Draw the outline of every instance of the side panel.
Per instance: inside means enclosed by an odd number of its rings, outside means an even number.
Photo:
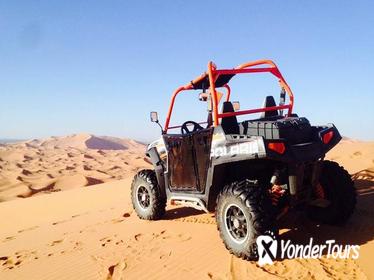
[[[202,193],[205,189],[207,178],[207,174],[210,164],[211,145],[213,129],[206,129],[187,135],[163,135],[167,153],[167,177],[169,182],[169,186],[172,191],[186,191]]]
[[[169,181],[170,188],[174,191],[175,190],[196,190],[197,182],[194,161],[193,152],[193,143],[192,139],[190,135],[164,135],[164,139],[168,155],[167,164],[168,169],[167,169]]]
[[[207,204],[207,206],[210,211],[214,211],[215,199],[220,190],[219,186],[213,185],[213,181],[214,173],[217,172],[222,182],[233,176],[232,172],[236,172],[235,168],[229,170],[216,168],[218,166],[222,166],[225,164],[233,164],[253,160],[265,158],[266,154],[263,138],[258,136],[236,135],[226,135],[220,125],[214,128],[212,140],[210,159],[210,168],[208,169],[207,176],[205,193],[203,199]]]
[[[198,183],[197,187],[197,191],[204,192],[206,183],[208,170],[210,165],[210,161],[211,145],[213,129],[207,129],[198,132],[192,135],[194,149],[194,153],[195,161]]]

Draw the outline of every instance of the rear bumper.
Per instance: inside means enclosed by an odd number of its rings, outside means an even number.
[[[334,125],[331,124],[326,126],[317,128],[318,132],[312,142],[297,144],[291,144],[281,139],[277,140],[277,142],[283,142],[286,148],[283,154],[278,153],[269,149],[268,147],[268,143],[276,141],[272,140],[265,140],[266,153],[266,157],[276,160],[287,162],[303,162],[314,161],[324,157],[326,153],[336,145],[342,138],[340,134]],[[326,143],[324,143],[323,138],[324,134],[332,132],[332,138]]]

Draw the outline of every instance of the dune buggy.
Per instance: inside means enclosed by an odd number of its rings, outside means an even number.
[[[267,231],[277,232],[277,220],[291,209],[303,210],[312,219],[322,223],[337,224],[345,222],[353,211],[356,203],[356,195],[354,185],[349,174],[335,162],[324,160],[325,154],[342,139],[335,125],[312,126],[307,119],[293,113],[294,95],[275,63],[267,59],[243,64],[233,69],[217,69],[214,63],[209,62],[207,72],[191,82],[178,88],[172,96],[165,124],[162,130],[162,136],[147,147],[146,156],[153,165],[153,170],[142,170],[133,178],[131,195],[133,206],[138,216],[143,219],[153,220],[161,218],[164,214],[167,200],[209,212],[215,212],[217,226],[226,248],[235,255],[245,259],[256,259],[256,238]],[[256,73],[270,73],[278,79],[280,87],[280,97],[278,105],[272,96],[267,96],[261,108],[240,110],[240,103],[231,102],[231,91],[229,83],[236,75]],[[199,91],[199,99],[206,102],[207,121],[203,123],[188,120],[179,126],[169,126],[176,97],[183,91]],[[259,113],[261,117],[238,122],[237,117],[249,115]],[[158,123],[157,112],[151,112],[151,120]],[[226,93],[224,97],[217,89],[223,88]],[[174,129],[180,129],[180,133],[170,133]]]

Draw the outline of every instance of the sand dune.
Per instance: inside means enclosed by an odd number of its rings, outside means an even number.
[[[100,137],[89,134],[76,134],[67,136],[59,137],[51,137],[47,139],[36,139],[24,142],[13,144],[13,146],[18,146],[23,145],[36,148],[38,147],[51,148],[64,148],[87,149],[110,150],[126,150],[131,148],[136,149],[144,147],[144,145],[131,139],[123,139],[114,137],[104,136],[100,136]]]
[[[336,259],[323,257],[318,259],[289,259],[277,261],[272,265],[259,267],[256,262],[243,261],[229,254],[220,240],[213,215],[185,207],[168,206],[166,215],[163,220],[154,222],[144,221],[137,218],[131,207],[129,188],[132,178],[124,179],[84,188],[0,203],[0,279],[254,279],[374,279],[374,269],[371,263],[374,250],[374,214],[372,203],[374,198],[373,161],[373,147],[371,143],[344,141],[327,156],[347,166],[355,179],[359,195],[356,212],[345,226],[337,227],[313,224],[302,215],[294,213],[281,222],[281,239],[290,239],[297,243],[305,243],[311,235],[319,241],[334,239],[341,244],[357,244],[361,246],[359,259]],[[79,181],[83,185],[86,177],[80,173],[85,168],[81,166],[78,173],[60,178],[61,185],[73,185],[72,181]],[[24,171],[30,179],[37,172],[28,166],[23,166],[20,172]],[[83,161],[85,155],[80,152],[75,156]],[[46,174],[42,185],[47,184],[49,179]],[[122,157],[113,157],[113,166],[119,165],[114,160]],[[97,151],[88,151],[90,156]],[[91,172],[98,171],[93,168]]]
[[[53,137],[46,139],[28,141],[0,147],[0,201],[29,197],[38,194],[49,192],[60,191],[80,187],[87,186],[124,178],[132,174],[141,168],[147,166],[143,159],[145,146],[133,140],[110,137],[99,137],[87,134],[78,134],[64,137]]]
[[[346,139],[344,139],[332,150],[327,154],[327,158],[344,164],[344,167],[348,170],[350,174],[355,174],[365,170],[374,166],[374,142],[368,142]]]

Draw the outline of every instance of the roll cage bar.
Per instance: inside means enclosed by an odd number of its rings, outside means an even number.
[[[176,96],[181,92],[187,90],[193,90],[200,89],[204,90],[209,88],[212,99],[213,119],[213,126],[219,126],[219,120],[226,117],[257,113],[262,112],[288,109],[288,117],[292,114],[294,100],[293,93],[274,62],[270,60],[258,60],[242,64],[232,69],[217,69],[216,65],[211,61],[209,62],[207,71],[197,78],[189,83],[176,89],[172,96],[164,127],[164,133],[168,132],[169,126],[170,120],[173,109]],[[279,79],[278,81],[281,87],[285,90],[289,97],[289,102],[288,104],[256,109],[242,110],[234,112],[220,113],[218,111],[218,98],[216,88],[225,87],[227,90],[226,102],[230,100],[231,91],[228,84],[232,77],[237,74],[252,73],[260,73],[269,72]],[[255,67],[257,66],[263,66],[261,67]]]

